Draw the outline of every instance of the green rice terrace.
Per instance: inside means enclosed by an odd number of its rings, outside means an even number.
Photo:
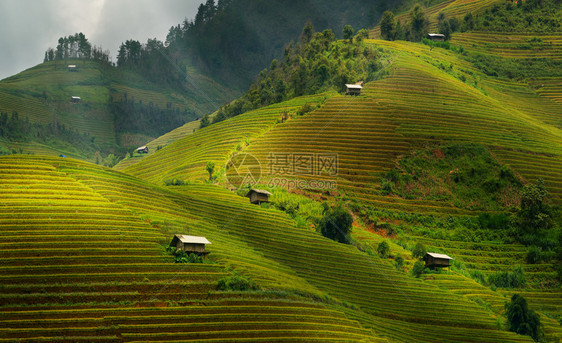
[[[260,88],[270,93],[260,107],[254,85],[238,104],[252,98],[234,116],[227,106],[216,108],[232,94],[201,74],[193,76],[214,90],[204,99],[152,84],[130,70],[112,70],[90,61],[76,61],[80,72],[68,72],[66,63],[50,61],[0,82],[0,112],[11,114],[0,116],[0,147],[11,154],[0,157],[0,342],[451,342],[562,342],[562,82],[559,32],[492,32],[479,29],[453,32],[448,42],[382,40],[377,26],[339,44],[332,52],[360,51],[374,61],[358,96],[317,83],[318,91],[297,93],[283,75],[295,76],[290,63],[276,62],[259,76]],[[192,120],[156,138],[133,128],[120,132],[119,111],[141,112],[159,105],[175,114],[196,106]],[[491,17],[504,1],[486,0],[425,1],[429,30],[437,30],[443,17],[462,19],[466,13]],[[125,157],[105,168],[91,150],[41,137],[45,127],[90,145],[118,146]],[[175,235],[204,236],[209,242],[202,257],[176,251],[170,243]],[[512,328],[515,295],[525,298],[525,316],[540,322],[536,334]],[[9,131],[15,121],[36,131],[33,139]],[[325,52],[320,53],[325,73],[342,61]],[[250,189],[270,198],[252,204],[246,196]],[[285,53],[300,65],[316,61]],[[329,225],[337,227],[343,238],[330,237]],[[430,266],[430,258],[446,259],[446,265]],[[406,10],[395,16],[404,23],[410,18]],[[136,146],[147,145],[149,153],[134,152]],[[80,95],[82,102],[70,103],[69,95]],[[327,31],[309,36],[330,37]],[[284,93],[274,97],[278,84]],[[363,81],[344,78],[346,84]]]
[[[354,247],[336,243],[311,231],[297,227],[283,212],[258,208],[226,190],[210,185],[190,185],[167,189],[151,185],[137,178],[101,167],[73,160],[41,157],[3,157],[0,161],[2,202],[0,223],[2,230],[1,256],[3,272],[1,278],[2,340],[47,341],[166,341],[180,338],[185,340],[332,341],[402,341],[453,342],[459,341],[522,342],[527,338],[498,329],[498,317],[477,304],[428,282],[405,275],[380,258],[362,253]],[[193,234],[203,234],[212,241],[210,262],[202,264],[175,264],[162,251],[172,232],[187,231]],[[218,291],[217,282],[235,271],[251,279],[260,287],[253,291]],[[436,324],[441,329],[424,339],[424,333]],[[26,243],[35,241],[32,249]]]

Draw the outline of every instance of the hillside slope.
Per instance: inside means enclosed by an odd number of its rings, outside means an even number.
[[[306,229],[299,228],[282,212],[260,208],[229,192],[210,185],[192,185],[166,190],[119,172],[69,159],[26,157],[1,157],[0,162],[3,177],[0,182],[3,200],[0,208],[2,275],[2,339],[50,340],[147,341],[169,340],[181,335],[182,340],[227,339],[273,341],[295,341],[297,331],[300,341],[382,341],[384,336],[396,341],[443,342],[528,342],[525,337],[498,330],[495,318],[478,305],[447,291],[399,272],[387,262],[360,252],[354,247],[336,243]],[[211,241],[211,264],[173,264],[160,246],[178,232],[203,235]],[[261,291],[226,292],[214,291],[218,279],[230,274],[233,269],[260,285]],[[25,242],[36,240],[32,255]],[[441,327],[428,336],[426,331]]]
[[[496,80],[481,73],[460,55],[452,51],[404,42],[368,41],[392,53],[392,63],[385,78],[366,84],[362,96],[355,98],[329,93],[323,95],[300,98],[242,115],[211,126],[173,144],[125,170],[153,182],[174,178],[187,179],[203,179],[206,173],[205,164],[211,161],[223,167],[238,144],[248,136],[252,142],[244,151],[257,157],[264,169],[268,166],[269,153],[337,153],[340,161],[337,179],[339,190],[379,206],[442,212],[460,212],[447,203],[409,201],[379,196],[380,176],[392,167],[396,157],[426,144],[442,144],[446,142],[471,142],[485,145],[504,163],[510,166],[526,180],[544,179],[550,192],[558,202],[562,197],[562,179],[558,171],[562,162],[562,132],[559,127],[562,109],[558,103],[536,95],[528,88]],[[276,123],[283,112],[295,112],[295,105],[309,103],[315,104],[325,100],[320,108],[305,116],[292,119],[284,123]],[[201,142],[209,142],[204,149],[200,149]],[[262,183],[267,184],[269,178],[265,174]],[[531,161],[536,167],[528,168]]]
[[[0,142],[3,151],[9,152],[46,154],[57,156],[62,153],[69,156],[94,161],[94,152],[99,151],[105,156],[110,153],[123,155],[127,148],[141,145],[178,126],[215,110],[219,105],[233,98],[234,92],[195,72],[188,73],[191,82],[196,82],[199,88],[193,88],[186,92],[151,83],[141,76],[129,70],[118,69],[96,61],[76,60],[47,62],[0,81],[0,112],[6,113],[11,120],[15,111],[20,119],[17,125],[2,123]],[[174,119],[160,119],[147,130],[145,122],[148,116],[163,116]],[[70,72],[66,66],[72,63],[78,66],[78,71]],[[78,103],[71,103],[71,96],[81,97]],[[130,107],[135,108],[127,113],[122,112]]]

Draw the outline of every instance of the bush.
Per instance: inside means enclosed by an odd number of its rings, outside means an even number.
[[[541,247],[532,245],[528,248],[527,253],[526,259],[528,263],[533,264],[549,261],[553,256],[554,255],[552,251],[544,250]]]
[[[187,254],[185,251],[179,250],[174,253],[175,257],[175,263],[203,263],[204,261],[202,256],[197,255],[193,253]]]
[[[350,213],[341,206],[338,206],[330,210],[326,207],[324,211],[324,217],[320,221],[319,225],[322,236],[329,238],[338,242],[347,244],[350,241],[349,236],[351,229],[353,218]]]
[[[422,243],[418,242],[415,246],[412,251],[413,256],[416,258],[421,259],[426,255],[427,251],[425,247]]]
[[[478,270],[471,270],[469,273],[470,277],[474,280],[481,284],[485,284],[486,278],[484,273]]]
[[[218,280],[217,290],[226,291],[245,291],[256,290],[259,288],[254,283],[247,279],[241,276],[237,275],[226,277]]]
[[[416,261],[414,265],[412,270],[412,274],[416,277],[419,278],[424,271],[425,265],[426,264],[422,261]]]
[[[390,249],[389,245],[386,241],[382,241],[382,242],[378,244],[377,251],[378,255],[382,258],[388,258],[390,254]]]
[[[526,299],[518,294],[514,294],[511,299],[510,303],[505,303],[506,314],[509,325],[509,330],[518,334],[531,336],[536,341],[542,338],[543,334],[539,315],[532,310],[528,309],[528,305]]]
[[[179,179],[173,178],[175,179],[168,179],[164,181],[165,185],[168,186],[180,186],[185,185],[185,181]]]
[[[523,271],[521,266],[515,266],[511,272],[497,272],[493,273],[488,276],[488,283],[497,287],[506,288],[517,288],[521,287],[525,285],[526,279]]]
[[[400,255],[397,255],[394,260],[394,264],[395,268],[399,271],[402,271],[404,267],[404,262],[405,262],[404,258]]]

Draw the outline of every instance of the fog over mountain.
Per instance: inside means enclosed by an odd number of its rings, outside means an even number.
[[[109,50],[114,61],[119,45],[127,39],[133,38],[144,43],[149,37],[164,40],[170,27],[179,23],[185,18],[194,18],[201,0],[67,0],[2,0],[0,6],[0,79],[10,76],[42,62],[44,51],[50,47],[55,48],[59,37],[82,31],[93,45],[102,46],[104,50]]]

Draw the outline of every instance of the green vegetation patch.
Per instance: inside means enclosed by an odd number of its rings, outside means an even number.
[[[363,43],[363,39],[367,37],[367,30],[360,30],[353,40],[353,28],[347,25],[343,36],[348,38],[343,41],[336,41],[334,32],[328,29],[321,32],[315,32],[310,22],[303,29],[299,43],[286,47],[282,61],[273,60],[268,70],[264,70],[260,72],[258,79],[242,97],[220,109],[214,123],[247,111],[294,98],[299,96],[316,94],[333,89],[340,91],[345,91],[345,84],[362,81],[366,82],[375,79],[377,72],[383,68],[379,58],[380,52],[372,47]]]
[[[409,155],[402,158],[394,169],[386,173],[382,180],[381,192],[385,195],[391,194],[407,199],[447,201],[458,207],[467,208],[475,210],[499,210],[517,206],[520,198],[521,181],[509,168],[500,164],[484,146],[476,144],[457,144],[453,145],[415,151]]]

